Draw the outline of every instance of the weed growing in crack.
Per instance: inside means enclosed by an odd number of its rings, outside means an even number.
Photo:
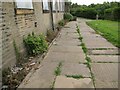
[[[78,39],[81,41],[82,41],[83,37],[81,35]]]
[[[88,68],[91,69],[91,66],[90,62],[87,62],[83,64],[87,65]]]
[[[82,48],[85,54],[86,54],[88,50],[87,49],[85,46],[82,46]]]
[[[76,25],[76,30],[79,35],[80,37],[81,35],[80,30],[77,24]]]
[[[85,78],[81,75],[66,75],[66,77],[78,79],[83,78]]]
[[[60,62],[57,67],[55,71],[54,72],[56,76],[59,76],[61,74],[61,70],[62,62]]]
[[[91,57],[86,56],[87,63],[88,62],[92,62],[90,58]]]
[[[79,38],[77,38],[81,41],[81,45],[79,46],[82,46],[82,49],[85,54],[86,57],[85,58],[87,62],[85,63],[84,64],[89,68],[91,76],[91,79],[93,80],[93,84],[95,88],[95,78],[93,72],[92,74],[91,66],[91,62],[92,62],[90,58],[90,56],[89,58],[87,54],[88,50],[89,49],[87,49],[85,44],[84,44],[82,40],[83,38],[81,35],[80,29],[79,28],[77,24],[76,25],[76,30],[79,35]],[[72,77],[75,78],[73,77],[77,78],[81,76],[67,76],[70,77]],[[79,64],[81,64],[80,61]]]

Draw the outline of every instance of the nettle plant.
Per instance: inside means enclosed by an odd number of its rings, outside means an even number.
[[[42,34],[41,34],[38,36],[33,33],[31,34],[30,34],[25,38],[24,39],[25,46],[29,55],[36,55],[41,54],[47,51],[48,47],[48,43],[47,42],[44,35]]]

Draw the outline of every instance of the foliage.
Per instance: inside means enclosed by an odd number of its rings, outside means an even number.
[[[91,27],[97,31],[95,32],[98,32],[99,34],[99,32],[103,34],[100,34],[104,37],[110,42],[114,45],[118,47],[120,47],[119,37],[120,35],[120,31],[118,27],[119,27],[118,24],[119,23],[115,21],[103,20],[94,20],[96,21],[91,21],[86,23]]]
[[[34,55],[41,54],[47,51],[48,45],[45,39],[45,36],[42,34],[41,34],[38,36],[33,33],[31,34],[33,35],[29,34],[25,39],[24,37],[24,41],[28,54],[30,55]]]
[[[62,20],[58,22],[59,27],[60,26],[64,26],[65,25],[65,21],[63,20]]]
[[[61,70],[62,62],[60,62],[57,67],[55,71],[54,72],[56,76],[57,76],[61,74]]]
[[[91,62],[91,61],[90,57],[86,56],[86,58],[87,62]]]
[[[73,16],[69,13],[65,13],[64,15],[64,19],[69,21],[73,20]]]
[[[76,26],[76,30],[79,35],[80,37],[81,35],[80,30],[77,24]]]
[[[85,5],[79,5],[76,3],[74,3],[71,5],[70,12],[73,16],[81,17],[86,18],[95,19],[97,13],[99,17],[99,19],[106,19],[106,17],[107,19],[107,15],[104,14],[107,14],[103,12],[107,12],[106,9],[109,9],[110,10],[111,8],[112,12],[111,10],[112,14],[111,12],[112,15],[108,16],[108,18],[110,18],[112,16],[112,20],[118,20],[120,15],[119,14],[119,5],[120,3],[118,2],[105,2],[102,4],[92,4],[87,6]]]
[[[112,14],[113,8],[108,8],[110,9],[106,9],[104,12],[104,18],[108,20],[112,20],[113,19]]]
[[[115,7],[117,8],[110,8],[105,10],[104,15],[105,19],[110,20],[117,20],[115,21],[120,20],[120,14],[119,16],[120,12],[120,7]]]
[[[66,75],[66,77],[74,78],[76,79],[85,78],[81,75]]]
[[[116,20],[120,21],[120,7],[117,7],[113,9],[113,14],[112,12],[114,20]]]

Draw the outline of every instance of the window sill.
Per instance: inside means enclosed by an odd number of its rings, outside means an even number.
[[[20,8],[22,9],[15,9],[16,15],[23,15],[26,14],[24,15],[29,14],[34,14],[34,10],[32,9],[24,9]]]

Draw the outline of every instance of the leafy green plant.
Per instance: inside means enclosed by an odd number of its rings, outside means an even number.
[[[85,78],[81,75],[66,75],[66,77],[74,78],[76,79]]]
[[[63,20],[62,20],[58,22],[59,27],[60,26],[64,26],[65,25],[65,21]]]
[[[67,13],[64,14],[64,19],[70,21],[74,19],[72,15],[73,14]]]
[[[48,47],[48,45],[46,41],[45,36],[42,34],[41,34],[38,36],[33,33],[31,34],[33,35],[29,34],[25,39],[24,37],[24,42],[29,55],[36,55],[41,54],[47,51]]]
[[[83,37],[80,36],[79,39],[80,40],[82,41]]]
[[[86,58],[87,62],[91,62],[91,61],[90,57],[86,56]]]
[[[62,62],[60,62],[57,67],[55,71],[54,72],[56,76],[57,76],[61,74],[61,70]]]
[[[76,25],[76,30],[79,35],[80,38],[81,36],[80,30],[77,24]]]
[[[87,49],[84,43],[81,43],[82,48],[85,54],[86,53],[87,53],[88,50]]]

